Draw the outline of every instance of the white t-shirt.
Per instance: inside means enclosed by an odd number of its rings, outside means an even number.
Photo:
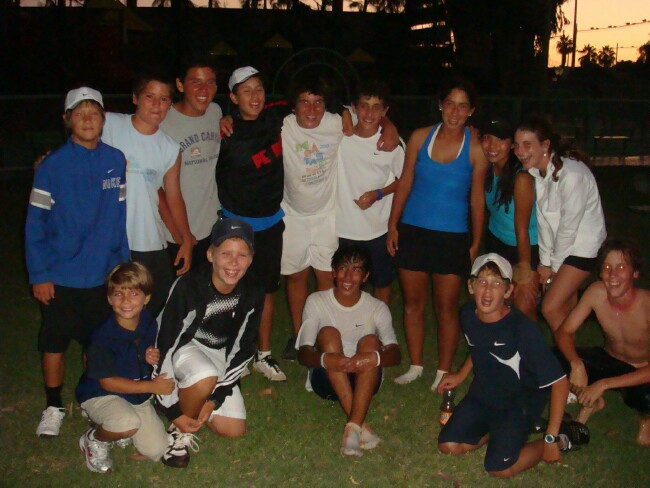
[[[131,115],[111,113],[106,113],[106,120],[102,134],[102,141],[122,151],[127,159],[126,175],[127,181],[127,232],[130,250],[141,252],[155,251],[166,248],[165,228],[158,210],[158,190],[162,187],[165,174],[175,164],[179,151],[179,146],[171,137],[161,130],[151,135],[144,135],[137,131],[131,122]]]
[[[302,324],[296,340],[296,348],[298,349],[302,346],[315,346],[319,330],[326,326],[331,326],[337,329],[340,333],[345,356],[350,357],[355,356],[358,341],[366,335],[376,334],[384,346],[390,344],[397,344],[396,334],[392,326],[392,317],[389,309],[386,304],[367,293],[362,291],[360,300],[353,307],[345,307],[336,300],[333,289],[312,293],[307,299],[303,313]]]
[[[160,127],[180,145],[182,160],[180,173],[181,191],[185,202],[189,226],[192,233],[198,240],[208,237],[218,217],[218,211],[221,207],[218,198],[215,172],[221,141],[219,123],[222,116],[222,109],[215,103],[211,103],[203,116],[194,117],[187,116],[172,107]],[[174,242],[171,234],[165,229],[166,238],[168,242]]]
[[[355,135],[344,138],[339,146],[338,155],[336,207],[336,228],[337,236],[354,240],[370,240],[387,233],[387,224],[390,214],[393,195],[389,195],[375,202],[370,208],[363,210],[353,201],[366,192],[383,188],[401,176],[404,160],[403,143],[391,152],[378,151],[377,142],[381,135],[379,131],[367,139]]]
[[[326,112],[318,127],[313,129],[305,129],[299,126],[294,114],[285,117],[282,129],[282,144],[284,163],[284,195],[281,205],[286,215],[301,216],[308,216],[335,210],[334,196],[336,189],[336,157],[339,144],[343,136],[342,129],[342,120],[340,116]]]

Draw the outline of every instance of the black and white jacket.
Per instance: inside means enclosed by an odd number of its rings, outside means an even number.
[[[158,318],[158,327],[157,346],[160,350],[160,359],[153,376],[166,373],[169,378],[174,378],[172,362],[173,354],[193,338],[206,313],[206,308],[217,292],[212,283],[210,266],[204,266],[179,278],[173,286],[164,309]],[[249,271],[240,281],[234,292],[240,294],[239,302],[236,308],[232,328],[229,332],[224,346],[226,350],[226,371],[219,379],[209,399],[219,408],[227,396],[231,394],[234,386],[238,384],[242,372],[254,354],[258,336],[260,319],[264,302],[264,289]],[[169,395],[156,395],[157,408],[171,421],[182,415],[179,404],[178,387]]]

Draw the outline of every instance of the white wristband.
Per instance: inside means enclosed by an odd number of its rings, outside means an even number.
[[[376,350],[374,351],[377,356],[377,365],[375,366],[379,367],[381,363],[380,351]]]
[[[324,362],[325,355],[329,353],[326,352],[321,353],[320,362],[321,368],[326,369]]]

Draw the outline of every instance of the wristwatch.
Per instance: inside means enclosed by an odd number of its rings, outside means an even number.
[[[544,442],[548,444],[559,443],[560,441],[560,437],[552,434],[546,433],[544,436]]]

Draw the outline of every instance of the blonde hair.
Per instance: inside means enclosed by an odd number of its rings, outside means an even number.
[[[151,274],[145,266],[138,262],[131,261],[115,266],[108,275],[106,279],[106,288],[109,295],[118,287],[123,288],[140,290],[146,295],[151,295],[153,288],[153,279]]]

